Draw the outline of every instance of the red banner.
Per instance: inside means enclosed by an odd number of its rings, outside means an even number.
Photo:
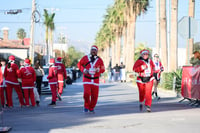
[[[200,66],[194,66],[196,67],[188,66],[184,66],[183,69],[182,78],[181,93],[184,98],[189,98],[200,99]]]

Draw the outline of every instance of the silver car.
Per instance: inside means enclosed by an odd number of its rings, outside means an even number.
[[[48,77],[49,73],[49,66],[43,66],[44,74],[46,75],[43,76],[41,88],[42,93],[51,93],[50,85],[49,85],[47,77]]]

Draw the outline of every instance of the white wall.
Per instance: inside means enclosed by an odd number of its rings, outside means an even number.
[[[68,46],[69,45],[65,44],[54,43],[53,46],[53,50],[57,50],[55,49],[60,50],[67,51],[68,50]]]
[[[4,58],[7,59],[9,55],[13,55],[21,59],[23,59],[27,58],[28,53],[28,49],[14,49],[4,48],[0,48],[0,52],[2,56],[3,55]]]
[[[181,67],[186,64],[186,48],[178,48],[178,67]],[[152,48],[152,56],[155,54],[156,48]],[[162,58],[161,61],[162,63]],[[170,57],[170,54],[169,55]],[[169,58],[168,57],[168,59],[169,59]]]

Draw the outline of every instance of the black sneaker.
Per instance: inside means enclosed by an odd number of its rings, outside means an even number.
[[[139,106],[139,110],[142,111],[143,111],[143,104],[140,104]]]
[[[49,105],[50,106],[55,106],[56,104],[57,103],[52,101]]]
[[[59,94],[57,94],[57,99],[58,97],[59,101],[62,101],[61,95]]]
[[[146,106],[146,110],[147,112],[151,112],[151,107],[150,106]]]
[[[96,112],[93,110],[89,110],[90,113],[93,114]]]
[[[88,113],[90,111],[86,108],[84,108],[83,112],[86,113]]]
[[[157,97],[158,102],[161,98],[159,97]]]
[[[39,106],[39,101],[36,101],[36,104],[39,108],[40,104]]]

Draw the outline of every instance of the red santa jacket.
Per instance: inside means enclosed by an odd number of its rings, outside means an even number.
[[[67,75],[66,70],[64,64],[63,64],[59,62],[58,62],[54,65],[57,66],[58,82],[64,82],[64,79],[67,79]]]
[[[17,77],[21,78],[22,82],[22,89],[29,89],[34,88],[34,83],[36,80],[36,75],[35,71],[32,67],[28,66],[24,66],[26,67],[21,68],[19,72],[19,76]]]
[[[78,63],[77,65],[81,72],[83,72],[83,82],[84,84],[88,84],[99,85],[99,80],[100,74],[104,72],[105,70],[104,64],[102,59],[100,57],[96,56],[96,59],[92,62],[91,63],[90,55],[85,55]],[[88,70],[89,74],[85,74],[84,71],[87,70]],[[98,69],[100,71],[95,71]]]
[[[142,80],[142,78],[149,78],[149,81],[152,81],[154,79],[153,75],[155,66],[152,60],[150,59],[148,59],[148,63],[140,58],[141,59],[138,59],[135,63],[133,67],[133,71],[137,72],[139,75],[137,78],[136,82],[143,83],[144,83]]]
[[[18,79],[18,74],[19,70],[18,66],[14,63],[11,63],[11,67],[9,68],[8,69],[8,64],[6,67],[4,72],[5,82],[11,84],[15,85],[19,85],[19,83],[17,79]]]
[[[3,79],[4,81],[3,77],[3,73],[1,67],[0,68],[0,87],[3,87]]]
[[[57,67],[56,66],[52,66],[50,67],[49,68],[49,74],[47,78],[49,80],[49,84],[57,84],[58,81],[57,76]]]

